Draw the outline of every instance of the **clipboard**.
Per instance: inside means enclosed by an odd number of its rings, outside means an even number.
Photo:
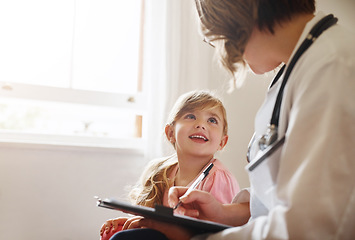
[[[205,233],[218,232],[228,228],[231,228],[232,226],[222,224],[210,221],[202,220],[186,216],[174,214],[173,212],[173,208],[166,207],[161,205],[157,205],[153,208],[137,205],[133,205],[129,203],[112,199],[104,199],[106,200],[97,199],[97,206],[110,209],[122,211],[123,212],[141,216],[168,223],[179,225],[183,227],[188,228],[198,233]]]

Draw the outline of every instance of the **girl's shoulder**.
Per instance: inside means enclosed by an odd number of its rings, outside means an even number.
[[[216,185],[214,186],[220,185],[224,185],[222,184],[233,186],[234,189],[237,185],[238,187],[238,183],[234,175],[224,166],[222,162],[217,159],[215,159],[213,163],[215,165],[214,166],[207,177],[209,179],[205,179],[212,185]]]
[[[210,174],[213,173],[224,173],[226,174],[234,177],[232,173],[227,169],[221,161],[215,158],[212,162],[214,165],[215,166],[211,169]]]
[[[239,185],[234,175],[224,166],[222,162],[217,159],[213,161],[214,166],[205,180],[198,189],[206,191],[211,193],[219,202],[224,203],[230,203],[239,190]]]

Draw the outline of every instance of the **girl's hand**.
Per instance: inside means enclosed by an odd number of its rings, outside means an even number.
[[[123,230],[136,228],[140,228],[138,221],[143,217],[137,216],[136,216],[129,218],[125,217],[121,217],[114,219],[107,220],[102,226],[100,232],[101,240],[109,240],[111,236],[112,236],[119,231]]]
[[[139,221],[139,220],[143,218],[144,217],[139,216],[135,216],[133,217],[132,217],[128,219],[127,220],[124,224],[122,228],[122,230],[130,229],[139,228],[140,228]]]
[[[100,230],[100,232],[101,240],[109,240],[110,237],[115,233],[121,230],[128,219],[129,218],[123,217],[119,217],[121,218],[111,219],[107,220],[102,226]]]

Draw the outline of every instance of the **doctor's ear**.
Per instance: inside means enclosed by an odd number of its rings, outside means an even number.
[[[175,136],[174,131],[175,129],[173,124],[167,124],[165,127],[165,133],[168,140],[170,142],[173,144],[175,144],[176,140],[175,141]]]
[[[224,135],[221,140],[218,150],[222,150],[224,148],[228,141],[228,137],[229,139],[228,135]]]

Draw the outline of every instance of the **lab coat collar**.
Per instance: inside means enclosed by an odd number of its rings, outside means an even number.
[[[290,62],[291,60],[298,49],[311,30],[313,26],[315,26],[322,18],[326,16],[326,14],[325,13],[320,11],[306,24],[304,29],[289,59]],[[287,65],[290,63],[288,62],[286,65]]]

